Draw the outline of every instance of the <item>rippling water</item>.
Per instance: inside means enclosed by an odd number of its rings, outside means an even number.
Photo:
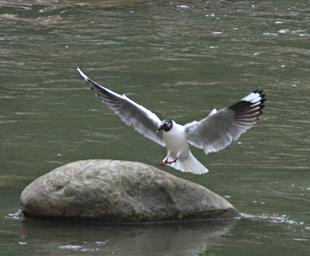
[[[308,1],[134,1],[104,1],[0,0],[0,176],[0,253],[4,255],[88,255],[230,255],[261,255],[308,255],[310,239],[310,136],[309,125],[310,94],[309,37],[310,7]],[[206,176],[196,176],[166,170],[174,174],[202,184],[224,196],[245,215],[238,223],[149,227],[111,228],[24,220],[19,213],[19,195],[23,188],[35,178],[62,164],[76,160],[92,158],[104,158],[134,160],[155,164],[165,156],[164,150],[126,127],[87,89],[77,76],[74,69],[78,65],[92,77],[155,111],[162,117],[170,117],[181,123],[204,117],[213,108],[225,107],[256,88],[264,89],[268,99],[264,115],[256,127],[242,136],[239,142],[216,154],[207,156],[194,148],[194,153],[212,171]]]

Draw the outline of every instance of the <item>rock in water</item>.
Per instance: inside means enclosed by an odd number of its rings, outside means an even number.
[[[25,188],[21,195],[21,205],[24,215],[28,217],[55,219],[97,220],[107,223],[176,221],[187,220],[200,220],[222,218],[230,218],[239,216],[238,212],[227,200],[202,186],[174,176],[149,165],[137,162],[106,160],[84,160],[70,163],[62,166],[38,178]]]

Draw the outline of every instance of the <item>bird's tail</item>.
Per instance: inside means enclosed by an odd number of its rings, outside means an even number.
[[[189,152],[189,157],[183,160],[179,159],[178,159],[174,162],[168,165],[171,166],[171,167],[183,172],[188,172],[200,175],[208,173],[209,171],[202,163],[195,158],[191,152]]]

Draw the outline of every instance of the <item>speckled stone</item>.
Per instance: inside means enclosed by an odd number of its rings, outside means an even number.
[[[85,160],[70,163],[62,166],[36,179],[24,189],[21,195],[21,208],[26,217],[53,219],[65,219],[94,220],[109,223],[124,223],[203,220],[225,218],[233,218],[239,216],[238,211],[224,198],[202,186],[174,176],[149,165],[137,162],[106,160]]]

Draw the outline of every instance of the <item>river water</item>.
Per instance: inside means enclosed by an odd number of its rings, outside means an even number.
[[[159,1],[37,0],[0,0],[0,203],[0,255],[7,255],[231,255],[310,255],[310,125],[309,112],[310,106],[310,43],[310,6],[307,0],[225,1]],[[223,151],[206,156],[201,151],[193,149],[194,154],[210,169],[210,173],[201,177],[182,173],[166,168],[168,172],[203,185],[225,197],[243,213],[243,218],[236,223],[214,223],[140,227],[118,227],[25,220],[19,212],[19,196],[24,187],[36,178],[61,165],[75,160],[101,158],[140,161],[154,165],[165,156],[164,149],[129,129],[87,89],[74,70],[77,65],[94,79],[146,106],[162,117],[170,117],[181,123],[205,117],[212,108],[226,107],[256,88],[263,89],[268,96],[263,116],[256,126],[241,137],[239,141]]]

